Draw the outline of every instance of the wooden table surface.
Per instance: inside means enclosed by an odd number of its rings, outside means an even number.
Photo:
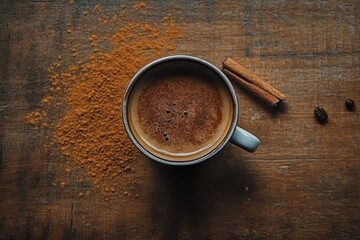
[[[314,0],[292,1],[279,0],[223,1],[151,1],[142,3],[133,1],[23,1],[1,0],[0,5],[0,223],[0,239],[360,239],[360,107],[351,112],[345,108],[344,100],[351,97],[360,104],[360,6],[358,0]],[[249,153],[229,144],[217,155],[204,163],[192,167],[178,168],[159,165],[136,152],[130,172],[119,177],[130,184],[131,194],[117,193],[107,197],[91,183],[87,174],[75,166],[69,174],[66,168],[69,159],[54,145],[48,145],[44,139],[51,139],[51,131],[38,131],[23,120],[29,113],[39,108],[41,99],[49,93],[50,78],[47,70],[62,51],[61,44],[66,41],[84,41],[91,32],[100,35],[104,32],[113,33],[128,21],[140,21],[159,25],[167,15],[182,27],[183,37],[175,41],[173,53],[199,56],[221,67],[221,63],[228,55],[241,62],[287,95],[286,105],[276,113],[236,86],[240,110],[239,125],[257,135],[263,143],[256,153]],[[98,3],[101,8],[100,16],[121,16],[120,24],[100,25],[96,14],[81,14],[86,10],[93,9]],[[330,121],[322,126],[314,119],[313,108],[320,105],[328,111]],[[76,34],[66,34],[68,23],[76,26]],[[85,44],[78,54],[87,51]]]

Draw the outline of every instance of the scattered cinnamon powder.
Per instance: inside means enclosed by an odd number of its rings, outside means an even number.
[[[103,36],[91,33],[88,37],[88,49],[92,50],[85,59],[74,59],[74,63],[65,62],[61,56],[57,57],[49,69],[50,83],[49,94],[41,100],[42,108],[29,114],[25,120],[38,128],[46,125],[52,131],[52,140],[62,153],[70,162],[81,168],[92,185],[101,192],[107,195],[123,192],[126,197],[132,196],[131,189],[122,187],[123,177],[136,171],[135,164],[137,152],[125,132],[122,122],[121,104],[125,88],[132,77],[140,68],[150,61],[165,55],[176,48],[171,42],[182,37],[182,32],[170,15],[164,18],[161,26],[140,22],[129,22],[122,26],[111,36]],[[76,43],[72,43],[69,54],[74,56],[77,52]],[[101,50],[101,45],[111,43],[110,51]],[[99,4],[93,8],[93,12],[98,12],[102,9]],[[75,171],[66,166],[65,171],[69,173]],[[66,182],[60,182],[60,188],[64,187]],[[145,4],[139,3],[136,8],[141,8]],[[50,114],[55,112],[55,118]],[[132,184],[137,182],[131,179]]]
[[[135,10],[139,10],[146,7],[145,3],[143,2],[137,2],[139,3],[134,3],[132,6],[133,9]]]
[[[38,110],[30,113],[25,117],[25,121],[29,124],[31,124],[35,129],[39,129],[42,127],[48,126],[47,125],[47,115],[46,111],[42,110]]]
[[[45,105],[49,104],[52,99],[52,97],[50,96],[46,96],[44,97],[43,97],[40,103],[43,105]]]
[[[101,6],[102,5],[98,4],[93,7],[93,11],[94,13],[98,13],[101,12]]]

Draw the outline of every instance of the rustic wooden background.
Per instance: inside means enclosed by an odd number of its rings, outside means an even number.
[[[360,2],[356,0],[314,0],[292,1],[283,0],[207,1],[146,1],[147,15],[132,16],[151,22],[160,22],[167,13],[184,24],[184,38],[177,42],[175,52],[200,56],[220,66],[225,57],[230,56],[238,60],[288,95],[286,106],[278,112],[272,111],[238,88],[240,109],[239,125],[256,134],[263,142],[257,153],[250,154],[229,144],[220,154],[205,163],[188,168],[176,168],[159,165],[139,155],[135,169],[137,173],[136,198],[119,194],[109,201],[95,191],[88,196],[79,198],[76,191],[93,188],[89,184],[73,181],[62,188],[51,184],[65,178],[62,157],[55,150],[45,146],[40,135],[24,122],[24,116],[37,107],[49,84],[47,69],[61,49],[55,47],[63,36],[67,22],[76,23],[86,33],[86,28],[97,29],[96,23],[81,21],[81,11],[100,3],[103,14],[111,15],[132,6],[134,1],[23,1],[1,0],[0,8],[0,239],[360,239],[360,120],[359,107],[351,113],[345,109],[344,100],[349,97],[360,103]],[[329,124],[319,125],[313,117],[313,108],[319,105],[325,107],[330,115]],[[98,27],[98,31],[113,31],[119,26],[110,26],[105,29]]]

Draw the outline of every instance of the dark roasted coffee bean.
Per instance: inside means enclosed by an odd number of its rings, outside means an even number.
[[[355,101],[352,99],[347,99],[345,102],[345,104],[348,110],[351,111],[354,109],[355,105]]]
[[[320,107],[316,107],[314,110],[314,112],[315,116],[319,123],[323,124],[326,123],[328,119],[328,115],[324,108]]]

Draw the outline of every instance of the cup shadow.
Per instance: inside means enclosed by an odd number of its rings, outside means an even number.
[[[223,150],[212,158],[202,163],[190,166],[182,167],[169,166],[157,163],[152,163],[154,190],[151,197],[153,232],[161,231],[156,234],[162,235],[163,239],[179,239],[182,229],[185,229],[193,235],[196,239],[200,239],[207,232],[211,222],[217,216],[229,215],[233,214],[235,208],[239,211],[248,199],[253,183],[253,176],[249,174],[240,156],[234,157],[226,146],[225,151]]]

